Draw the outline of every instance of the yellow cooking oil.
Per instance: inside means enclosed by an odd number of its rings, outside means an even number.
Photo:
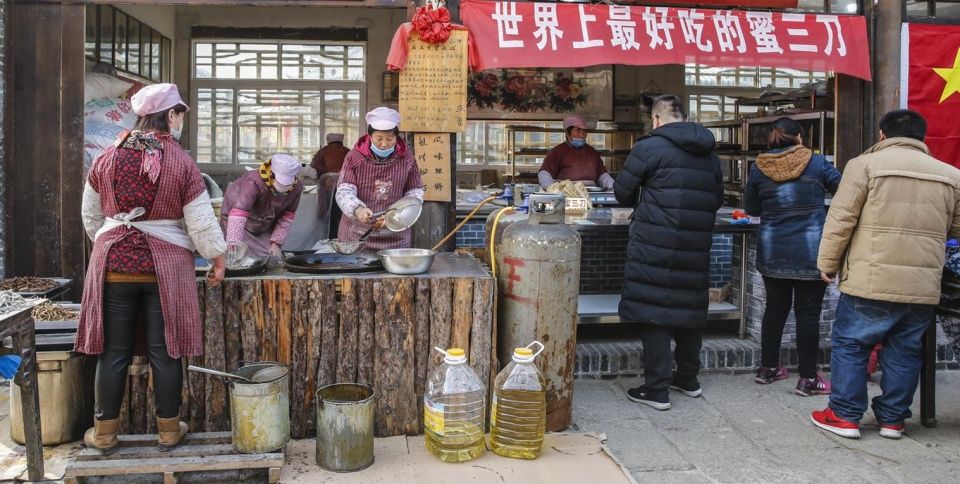
[[[525,459],[534,459],[541,453],[546,423],[546,381],[534,362],[536,356],[530,348],[515,348],[512,362],[497,375],[491,407],[491,431],[490,435],[491,447],[496,454],[506,457]]]
[[[443,462],[457,463],[472,460],[482,455],[485,451],[484,427],[486,392],[485,386],[470,366],[466,364],[467,360],[463,349],[452,348],[446,351],[437,349],[445,355],[444,362],[429,378],[424,396],[424,414],[425,442],[427,450]]]

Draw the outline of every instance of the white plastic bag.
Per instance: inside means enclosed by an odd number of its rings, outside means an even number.
[[[88,103],[93,100],[108,98],[119,98],[134,85],[133,83],[125,81],[109,75],[95,72],[86,72],[84,80],[84,104]]]
[[[132,129],[137,121],[137,116],[133,111],[131,104],[127,101],[119,98],[109,98],[105,99],[96,99],[84,105],[84,118],[85,122],[95,122],[118,126],[128,129]]]

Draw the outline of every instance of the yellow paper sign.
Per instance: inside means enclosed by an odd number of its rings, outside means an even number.
[[[453,190],[450,139],[450,133],[416,133],[414,137],[414,152],[421,177],[425,186],[424,201],[451,202]]]
[[[450,38],[444,44],[429,44],[422,41],[417,33],[412,33],[408,46],[407,64],[400,74],[400,94],[399,111],[401,115],[401,130],[408,132],[463,132],[467,124],[467,31],[456,30],[451,32]]]

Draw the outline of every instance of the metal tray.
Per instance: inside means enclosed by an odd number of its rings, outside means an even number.
[[[15,292],[24,297],[32,297],[49,298],[60,294],[70,288],[73,280],[64,278],[50,278],[41,278],[44,279],[51,280],[57,283],[56,286],[46,291],[40,292]]]
[[[364,253],[349,255],[330,253],[322,254],[306,254],[287,258],[284,263],[289,272],[311,274],[363,273],[368,272],[379,272],[384,270],[383,264],[374,254]]]

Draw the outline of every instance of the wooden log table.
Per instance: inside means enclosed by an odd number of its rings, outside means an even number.
[[[422,434],[422,397],[430,374],[442,361],[442,355],[432,348],[462,347],[468,352],[469,362],[491,388],[497,369],[494,298],[496,292],[492,276],[470,255],[438,254],[430,271],[418,276],[399,276],[383,273],[320,275],[301,275],[278,270],[253,277],[227,279],[220,287],[208,287],[198,278],[201,312],[203,316],[205,353],[184,363],[230,372],[246,362],[276,361],[291,368],[291,432],[294,439],[315,436],[315,391],[326,384],[354,382],[372,386],[376,396],[376,437]],[[190,432],[230,430],[228,389],[222,378],[184,371],[182,419],[190,424]],[[121,433],[155,433],[154,398],[150,389],[149,366],[145,358],[135,357],[121,414]]]

